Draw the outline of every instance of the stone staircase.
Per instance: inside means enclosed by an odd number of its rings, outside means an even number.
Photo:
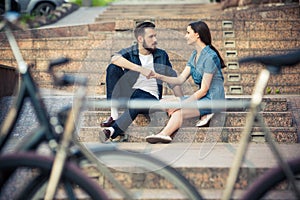
[[[159,46],[167,50],[174,68],[180,73],[185,65],[191,51],[183,37],[185,33],[186,25],[191,21],[202,19],[208,23],[212,33],[213,43],[220,52],[225,60],[228,67],[224,70],[226,94],[228,99],[245,101],[249,100],[258,72],[263,67],[252,64],[238,65],[238,59],[245,56],[280,53],[290,49],[299,48],[300,39],[299,28],[300,21],[298,4],[269,6],[257,9],[247,8],[233,9],[222,11],[219,4],[193,4],[129,5],[111,4],[103,14],[99,15],[94,24],[66,27],[39,29],[28,31],[16,32],[17,38],[26,61],[33,63],[32,71],[35,79],[45,91],[45,99],[49,109],[54,112],[60,107],[72,103],[73,93],[77,88],[54,88],[59,94],[48,92],[48,89],[53,89],[51,79],[46,71],[49,59],[65,55],[73,59],[71,63],[58,69],[70,73],[88,76],[90,81],[89,94],[89,100],[98,101],[104,99],[105,91],[105,69],[112,53],[133,43],[132,30],[136,22],[147,19],[153,20],[156,24],[159,38]],[[168,118],[162,111],[149,116],[140,115],[125,133],[129,135],[128,142],[118,144],[119,148],[126,150],[134,150],[144,153],[149,153],[167,162],[183,173],[201,192],[206,199],[219,199],[225,184],[227,175],[245,123],[246,109],[228,110],[215,116],[211,121],[208,127],[199,128],[195,127],[196,119],[189,120],[176,134],[172,143],[168,145],[150,145],[145,142],[144,137],[149,134],[156,133],[163,127]],[[285,67],[280,75],[272,76],[267,89],[261,113],[273,136],[287,158],[291,158],[299,155],[299,145],[298,140],[300,125],[299,117],[300,103],[300,84],[296,81],[299,76],[299,67]],[[250,146],[237,183],[234,199],[238,199],[240,195],[254,179],[276,163],[267,145],[261,127],[256,123],[252,133]],[[80,141],[90,144],[102,142],[100,122],[110,115],[109,109],[99,108],[92,108],[83,113],[79,134]],[[12,66],[16,65],[15,61],[4,36],[0,34],[2,64]],[[141,199],[158,199],[169,190],[158,184],[158,188],[142,188],[144,195]],[[113,190],[101,175],[94,172],[93,166],[89,166],[86,171],[107,190],[113,199],[118,199]],[[32,118],[24,117],[23,124],[19,124],[22,134],[16,133],[16,138],[28,131],[25,126],[32,126]],[[134,176],[125,175],[121,173],[116,173],[117,178],[126,185],[135,181]],[[191,83],[184,85],[184,91],[187,95],[196,89]],[[275,199],[285,195],[288,191],[277,190],[278,194]],[[179,199],[176,195],[169,193],[168,199]],[[170,89],[166,88],[164,96],[171,95]],[[169,162],[174,155],[178,155],[176,162]],[[24,116],[33,115],[29,110]],[[32,39],[32,33],[39,37]],[[129,189],[140,191],[134,187]],[[207,155],[203,158],[200,154]]]
[[[199,119],[191,119],[184,123],[183,127],[176,132],[173,142],[194,142],[199,143],[213,141],[231,143],[238,143],[240,138],[241,132],[246,121],[246,116],[247,110],[229,110],[216,115],[211,121],[209,127],[198,128],[194,126]],[[275,139],[279,143],[297,143],[297,129],[293,121],[292,113],[289,109],[287,99],[281,98],[264,98],[264,108],[261,112],[266,124],[269,128]],[[140,115],[129,128],[126,132],[129,137],[129,142],[145,142],[145,137],[150,134],[158,133],[160,129],[164,126],[168,119],[167,115],[163,112],[157,112],[148,116]],[[103,121],[110,116],[109,110],[92,110],[85,113],[82,120],[80,136],[81,141],[86,142],[92,142],[100,140],[105,138],[99,138],[99,132],[102,137],[102,129],[99,125],[101,121]],[[265,142],[264,134],[259,124],[255,123],[252,135],[252,141],[261,142]],[[248,101],[249,99],[245,98],[241,98],[241,100]],[[230,100],[235,98],[226,98]]]

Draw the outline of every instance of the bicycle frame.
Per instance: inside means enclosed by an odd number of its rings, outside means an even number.
[[[7,26],[5,32],[15,57],[16,57],[19,68],[20,76],[20,83],[17,94],[18,94],[13,101],[12,106],[2,124],[0,132],[0,151],[2,150],[5,144],[9,138],[16,122],[19,117],[22,108],[24,104],[25,99],[28,97],[31,101],[37,117],[38,121],[40,125],[40,129],[34,134],[34,137],[27,141],[19,150],[23,151],[35,149],[45,138],[46,136],[46,140],[52,141],[48,143],[54,148],[56,145],[54,130],[51,124],[49,123],[50,119],[48,115],[45,111],[46,109],[41,97],[38,87],[36,86],[28,69],[28,67],[21,55],[20,51],[16,46],[17,44],[13,35],[10,29]]]
[[[250,104],[250,110],[246,117],[246,123],[243,130],[240,142],[229,173],[226,184],[225,189],[222,196],[222,200],[226,200],[230,199],[234,190],[234,185],[236,181],[238,176],[239,170],[245,157],[246,151],[250,142],[251,132],[254,122],[257,119],[265,134],[266,141],[267,141],[272,151],[277,159],[279,164],[283,169],[297,196],[300,200],[300,194],[295,182],[295,179],[291,170],[276,146],[277,146],[273,140],[267,127],[262,117],[259,113],[260,106],[264,95],[264,92],[271,74],[268,69],[262,69],[257,79],[252,96]]]
[[[27,97],[31,100],[34,109],[39,123],[39,129],[32,135],[34,136],[30,138],[19,147],[16,151],[24,151],[35,150],[42,142],[47,141],[53,153],[56,152],[58,146],[59,146],[53,167],[53,172],[51,176],[51,185],[46,193],[46,198],[53,196],[68,154],[69,154],[69,145],[74,144],[78,147],[80,152],[91,162],[95,163],[99,171],[104,173],[106,177],[110,180],[112,184],[116,186],[126,199],[132,199],[131,195],[128,192],[113,176],[106,166],[100,163],[95,156],[74,137],[72,137],[74,132],[74,124],[76,119],[79,115],[85,95],[86,85],[83,84],[78,93],[79,97],[74,104],[73,108],[69,114],[62,140],[61,139],[60,144],[57,143],[58,135],[62,132],[55,132],[55,126],[61,126],[58,122],[58,120],[50,120],[46,108],[44,104],[38,88],[35,83],[22,56],[17,43],[11,29],[7,26],[5,29],[5,33],[8,39],[10,46],[17,61],[21,78],[19,87],[17,92],[17,96],[14,100],[12,105],[0,129],[0,153],[3,149],[3,148],[10,137],[15,124],[20,115],[21,110]]]
[[[61,176],[62,171],[67,158],[71,144],[75,144],[79,151],[85,158],[91,162],[96,164],[97,168],[100,172],[104,173],[106,177],[110,180],[113,185],[116,186],[126,199],[132,199],[132,197],[126,189],[114,178],[112,174],[108,169],[108,168],[99,162],[92,152],[88,150],[85,146],[80,143],[77,138],[74,134],[75,128],[74,124],[79,120],[80,113],[85,101],[86,94],[86,90],[87,78],[79,78],[79,88],[77,89],[75,101],[72,108],[69,113],[63,135],[61,140],[57,149],[48,185],[45,196],[45,199],[53,199],[56,191],[57,185]]]

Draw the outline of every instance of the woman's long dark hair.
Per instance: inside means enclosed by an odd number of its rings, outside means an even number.
[[[198,33],[201,40],[201,41],[207,45],[208,45],[215,51],[218,56],[220,60],[221,66],[221,68],[225,68],[226,66],[224,62],[224,61],[220,55],[219,51],[215,48],[212,44],[211,34],[209,29],[206,23],[202,21],[194,21],[196,22],[192,22],[188,25],[195,31],[193,32]]]

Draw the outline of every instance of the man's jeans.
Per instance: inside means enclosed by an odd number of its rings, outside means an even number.
[[[141,109],[136,109],[132,108],[134,109],[125,109],[124,113],[116,120],[112,127],[114,128],[115,132],[112,136],[112,138],[114,138],[118,136],[120,134],[126,131],[129,126],[137,116],[139,114],[149,114],[149,108]],[[139,89],[136,89],[133,93],[130,99],[139,100],[149,100],[158,101],[158,99],[154,96],[149,93]]]
[[[106,72],[106,90],[107,98],[108,100],[113,99],[125,98],[129,99],[130,95],[131,92],[132,94],[132,90],[131,87],[130,87],[127,79],[130,78],[124,73],[123,69],[119,67],[112,64],[111,64],[107,67]]]
[[[121,68],[114,65],[109,65],[107,69],[106,80],[107,99],[119,99],[124,98],[122,99],[149,100],[154,100],[158,101],[158,99],[154,96],[149,93],[142,90],[138,89],[133,90],[129,85],[127,79],[130,78]],[[149,114],[149,108],[143,109],[125,109],[124,113],[116,120],[112,127],[113,127],[115,131],[111,138],[115,138],[120,134],[126,131],[129,126],[134,120],[138,114]]]

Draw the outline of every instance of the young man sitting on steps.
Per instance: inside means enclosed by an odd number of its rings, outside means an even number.
[[[122,50],[121,50],[116,54],[112,56],[111,63],[107,68],[106,73],[106,92],[108,101],[112,99],[117,100],[121,98],[140,100],[158,100],[162,98],[162,81],[154,79],[150,79],[151,74],[153,71],[168,76],[176,77],[177,76],[176,72],[172,69],[168,54],[164,50],[157,48],[157,42],[155,26],[152,22],[142,22],[135,27],[134,35],[138,43]],[[106,127],[103,132],[107,140],[115,141],[118,136],[123,135],[126,130],[138,114],[148,114],[150,109],[126,109],[122,115],[118,116],[118,110],[112,106],[111,111],[111,116],[105,121],[101,123],[101,127]],[[169,85],[172,89],[175,95],[179,97],[183,96],[180,86],[175,86]]]

